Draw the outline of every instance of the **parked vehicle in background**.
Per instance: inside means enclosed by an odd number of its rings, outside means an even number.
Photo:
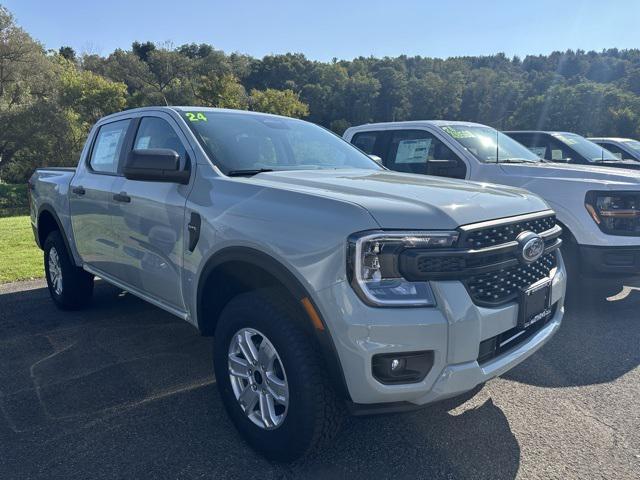
[[[520,131],[505,131],[504,133],[519,142],[540,157],[548,161],[578,165],[597,165],[609,167],[640,170],[640,163],[633,161],[621,159],[608,150],[593,142],[577,134],[568,132]]]
[[[47,283],[54,302],[61,308],[79,308],[90,300],[95,275],[193,324],[203,335],[214,335],[214,369],[219,392],[231,419],[247,441],[270,458],[291,460],[328,441],[338,428],[345,405],[355,413],[389,412],[412,408],[464,393],[517,365],[544,344],[558,330],[564,311],[565,272],[559,250],[561,230],[546,202],[521,189],[433,179],[387,171],[342,139],[313,124],[283,117],[230,110],[167,107],[137,109],[105,117],[92,129],[76,169],[37,169],[30,181],[31,219],[38,244],[43,248]]]
[[[619,159],[640,162],[640,142],[634,139],[613,137],[593,137],[587,139],[597,144],[610,152]]]
[[[545,161],[510,137],[488,126],[467,122],[441,121],[414,121],[370,124],[349,128],[343,137],[367,153],[381,157],[384,165],[392,170],[466,179],[522,187],[543,197],[555,211],[564,231],[563,254],[569,270],[570,281],[577,285],[581,279],[587,279],[586,286],[595,278],[600,292],[614,293],[620,290],[623,281],[639,279],[640,275],[640,175],[634,171],[593,166],[571,166]],[[479,201],[478,208],[485,208]]]

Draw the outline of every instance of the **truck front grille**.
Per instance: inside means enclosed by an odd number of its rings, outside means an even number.
[[[551,271],[557,266],[556,252],[551,252],[530,265],[520,265],[470,277],[464,281],[474,303],[482,305],[499,305],[516,299],[521,291],[541,280],[549,277]]]
[[[476,249],[489,247],[514,241],[519,234],[525,231],[531,231],[538,234],[551,229],[557,224],[555,215],[548,215],[537,218],[511,223],[492,225],[478,229],[474,229],[463,235],[462,242],[463,247]]]
[[[456,248],[446,249],[408,248],[399,254],[397,267],[400,274],[409,281],[450,280],[460,280],[465,286],[475,304],[485,306],[497,306],[515,300],[521,291],[541,280],[550,277],[557,264],[557,250],[561,243],[560,236],[562,231],[551,211],[509,218],[459,227],[460,235]],[[521,246],[517,239],[519,234],[526,231],[531,231],[540,235],[545,244],[544,255],[535,262],[528,265],[522,258]]]

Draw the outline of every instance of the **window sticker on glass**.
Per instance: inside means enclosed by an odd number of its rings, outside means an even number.
[[[421,139],[417,140],[403,140],[399,142],[396,155],[395,162],[396,164],[407,163],[421,163],[426,161],[429,150],[430,149],[431,139]]]
[[[208,120],[205,114],[201,112],[185,112],[185,115],[189,121],[194,122],[198,122],[202,121],[206,122]]]
[[[473,132],[468,130],[450,126],[445,126],[441,128],[452,137],[456,139],[465,138],[473,138],[476,136]]]
[[[123,132],[121,129],[117,131],[105,132],[100,137],[96,145],[95,152],[93,156],[93,165],[107,165],[112,163],[116,155],[118,143]]]

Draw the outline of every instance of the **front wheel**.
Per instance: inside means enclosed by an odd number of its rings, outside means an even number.
[[[286,302],[267,291],[241,294],[226,306],[219,319],[215,334],[214,355],[216,381],[225,407],[236,427],[249,444],[268,458],[283,461],[290,461],[300,457],[328,442],[339,429],[344,411],[330,383],[322,358],[309,334],[296,322],[294,309],[286,308]]]
[[[49,234],[44,244],[44,269],[49,292],[56,306],[65,310],[71,310],[83,307],[90,301],[93,292],[94,276],[73,264],[60,232],[54,231]]]

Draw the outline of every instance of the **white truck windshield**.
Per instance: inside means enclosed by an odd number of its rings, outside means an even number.
[[[541,162],[540,158],[515,140],[491,127],[475,125],[466,125],[453,124],[441,126],[442,130],[459,143],[480,161],[486,163],[522,163],[527,162],[532,163]]]

